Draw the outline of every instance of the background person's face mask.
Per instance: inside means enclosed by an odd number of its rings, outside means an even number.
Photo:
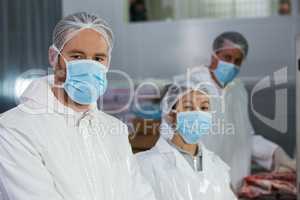
[[[220,84],[223,88],[224,87],[229,83],[234,80],[234,79],[238,74],[240,70],[239,67],[234,64],[227,62],[223,61],[219,59],[218,63],[217,68],[213,70],[213,74],[214,74],[217,80]]]
[[[200,111],[188,111],[184,112],[179,112],[177,115],[177,121],[176,128],[177,132],[181,135],[185,142],[189,144],[197,144],[202,136],[209,133],[208,132],[212,125],[212,114],[208,112]]]

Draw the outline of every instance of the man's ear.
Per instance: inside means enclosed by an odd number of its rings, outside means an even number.
[[[49,64],[55,69],[57,67],[58,63],[58,56],[59,58],[57,50],[55,50],[52,46],[50,48],[49,46],[48,55]]]
[[[50,64],[53,68],[55,78],[55,82],[56,84],[60,84],[64,82],[65,82],[66,78],[66,69],[61,66],[60,61],[60,56],[55,49],[54,49],[50,47],[49,50],[49,62]]]
[[[210,69],[213,70],[217,68],[218,63],[218,59],[213,55],[211,57]]]

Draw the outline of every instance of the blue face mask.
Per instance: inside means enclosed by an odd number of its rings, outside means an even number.
[[[231,63],[225,62],[221,60],[219,60],[217,68],[213,71],[214,74],[217,80],[220,84],[223,88],[224,87],[235,78],[238,74],[240,70],[237,66]]]
[[[181,112],[177,114],[177,131],[182,137],[186,143],[191,144],[197,144],[202,136],[208,133],[208,132],[212,125],[212,117],[211,113],[200,111],[188,111],[186,112]]]
[[[104,65],[96,61],[87,59],[81,60],[75,60],[66,62],[67,69],[66,78],[63,86],[65,91],[72,100],[78,104],[87,105],[91,104],[96,102],[99,97],[105,93],[107,86],[107,79],[106,75],[107,69]]]

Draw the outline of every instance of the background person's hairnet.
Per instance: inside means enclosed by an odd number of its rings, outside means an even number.
[[[213,50],[215,53],[223,49],[230,49],[235,48],[240,49],[244,56],[245,57],[247,57],[248,51],[248,43],[246,38],[241,34],[237,32],[224,32],[215,39],[213,43]]]
[[[87,29],[92,29],[101,34],[101,35],[105,40],[108,46],[108,63],[110,63],[112,47],[113,47],[113,33],[111,29],[107,23],[97,15],[91,14],[84,12],[78,12],[80,13],[75,13],[67,16],[60,20],[55,27],[53,33],[52,40],[53,44],[49,49],[49,61],[52,67],[56,66],[59,54],[63,49],[66,43],[69,41],[77,34],[82,30]]]

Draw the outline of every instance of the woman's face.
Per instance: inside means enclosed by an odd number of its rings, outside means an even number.
[[[210,103],[208,95],[204,94],[199,91],[190,91],[179,99],[176,104],[175,107],[176,112],[170,112],[170,113],[167,120],[171,123],[174,124],[176,123],[176,113],[190,111],[202,111],[206,112],[210,111]]]
[[[208,95],[204,94],[199,91],[190,91],[179,99],[176,105],[176,113],[190,111],[201,111],[208,112],[210,109],[210,104]]]

